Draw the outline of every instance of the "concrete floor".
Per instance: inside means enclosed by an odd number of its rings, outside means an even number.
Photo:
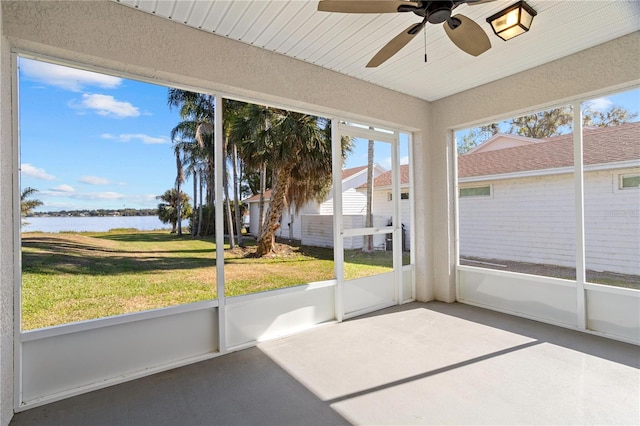
[[[460,304],[417,303],[391,308],[338,324],[332,324],[290,337],[264,343],[256,347],[26,411],[15,415],[10,425],[274,425],[413,424],[640,424],[640,351],[639,347]]]

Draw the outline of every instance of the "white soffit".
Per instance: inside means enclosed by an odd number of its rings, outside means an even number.
[[[214,34],[272,51],[429,101],[433,101],[560,58],[636,31],[640,30],[640,0],[526,0],[538,13],[529,32],[506,42],[494,35],[485,18],[516,2],[499,0],[474,6],[462,5],[454,9],[454,14],[463,14],[480,24],[490,38],[492,48],[476,58],[457,49],[447,37],[441,25],[427,24],[426,47],[428,62],[424,62],[425,36],[421,33],[391,59],[377,68],[364,68],[370,58],[391,39],[411,24],[420,22],[420,18],[412,13],[382,14],[346,14],[317,12],[317,1],[219,0],[112,0],[118,3]]]

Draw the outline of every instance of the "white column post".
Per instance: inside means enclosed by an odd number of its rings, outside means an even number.
[[[576,289],[577,303],[577,323],[579,328],[583,330],[586,329],[586,296],[585,292],[586,272],[585,249],[584,200],[583,133],[582,107],[580,102],[573,103],[573,127],[574,161],[575,203],[576,237],[576,281],[577,285]]]
[[[218,303],[219,343],[219,352],[222,353],[226,352],[226,312],[224,265],[224,228],[223,215],[224,195],[223,184],[224,162],[223,107],[223,98],[219,95],[215,95],[215,102],[214,118],[215,180],[215,221],[216,243],[216,283]]]
[[[400,157],[400,145],[397,131],[394,131],[395,140],[392,146],[392,197],[393,215],[392,219],[393,225],[393,264],[395,287],[395,291],[396,303],[399,304],[403,302],[402,263],[402,224],[400,208],[401,202],[401,197],[400,182],[401,178],[399,161]]]
[[[336,282],[335,297],[335,316],[337,321],[342,322],[344,315],[343,295],[344,275],[344,256],[342,230],[343,230],[342,203],[342,145],[341,141],[342,135],[339,129],[340,121],[336,119],[331,119],[332,156],[333,203],[333,233],[334,255],[334,269]]]

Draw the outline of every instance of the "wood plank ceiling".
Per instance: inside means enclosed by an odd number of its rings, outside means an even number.
[[[121,4],[214,34],[266,49],[429,101],[433,101],[557,59],[630,33],[640,30],[640,0],[582,0],[527,0],[537,13],[530,32],[505,42],[494,35],[485,18],[515,2],[499,0],[472,6],[464,4],[453,10],[478,22],[489,36],[493,48],[475,58],[459,50],[447,37],[441,25],[428,24],[426,30],[426,49],[429,61],[424,63],[425,41],[421,33],[392,58],[377,68],[364,68],[370,58],[393,37],[413,23],[420,22],[420,18],[412,13],[352,15],[317,11],[317,1],[289,0],[206,0],[112,0]]]

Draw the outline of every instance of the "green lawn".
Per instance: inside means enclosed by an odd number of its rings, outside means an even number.
[[[144,232],[132,230],[113,230],[105,233],[23,233],[22,241],[22,329],[26,330],[66,323],[211,299],[216,299],[216,267],[215,244],[212,238],[193,239],[189,236],[180,237],[161,232]],[[277,256],[256,259],[252,245],[245,249],[225,250],[225,294],[232,296],[280,288],[333,278],[333,249],[327,249],[279,245]],[[376,252],[369,254],[358,252],[345,252],[345,277],[349,279],[392,270],[390,252]]]

